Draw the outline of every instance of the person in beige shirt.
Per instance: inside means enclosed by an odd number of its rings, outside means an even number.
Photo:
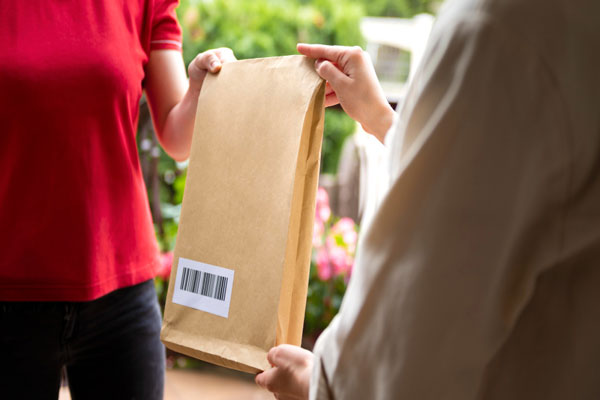
[[[273,368],[257,376],[256,381],[276,394],[277,399],[496,399],[524,400],[541,399],[600,399],[600,2],[589,0],[456,0],[445,4],[434,29],[424,60],[398,116],[385,139],[389,151],[390,187],[371,223],[363,229],[354,272],[338,316],[319,339],[313,353],[291,346],[276,346],[268,355]],[[330,103],[339,100],[346,111],[382,140],[393,117],[385,105],[366,55],[353,48],[299,45],[299,52],[317,58],[317,70],[335,90],[327,96]]]

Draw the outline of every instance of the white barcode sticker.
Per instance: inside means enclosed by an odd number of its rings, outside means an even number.
[[[210,313],[227,318],[229,311],[234,275],[234,271],[232,270],[203,263],[179,257],[177,272],[173,295],[173,302],[185,306]]]

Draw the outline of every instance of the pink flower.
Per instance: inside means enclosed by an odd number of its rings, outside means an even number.
[[[331,210],[329,204],[329,197],[327,192],[323,187],[319,187],[317,192],[316,201],[316,219],[321,220],[319,221],[327,222],[331,216]]]
[[[337,233],[343,233],[351,231],[354,231],[354,227],[355,225],[354,221],[350,218],[346,217],[343,217],[335,223],[333,227],[332,226],[332,231],[336,232]]]
[[[339,235],[350,253],[354,253],[358,237],[358,233],[356,231],[354,222],[351,218],[343,217],[331,228],[331,232],[336,235]]]
[[[312,243],[313,247],[318,247],[322,245],[322,236],[324,232],[324,223],[320,219],[316,218],[314,222],[313,229],[313,238]]]
[[[328,281],[332,276],[332,268],[329,261],[329,257],[326,248],[321,248],[318,252],[316,261],[317,269],[317,273],[320,280],[324,281]]]
[[[336,276],[341,275],[347,274],[352,266],[352,259],[347,253],[346,249],[340,246],[336,246],[329,249],[329,257],[334,268],[334,272]]]
[[[352,230],[345,233],[344,233],[343,237],[344,241],[348,246],[349,251],[354,252],[356,245],[358,237],[358,233],[356,231]]]
[[[156,275],[164,280],[168,280],[171,273],[171,269],[173,261],[173,252],[165,252],[160,255],[160,265]]]
[[[325,241],[327,248],[330,249],[338,246],[337,240],[336,239],[337,235],[333,234],[335,233],[330,232]]]

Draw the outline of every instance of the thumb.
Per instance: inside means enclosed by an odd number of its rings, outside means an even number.
[[[207,61],[209,65],[209,71],[213,73],[218,72],[221,68],[222,64],[220,60],[216,54],[214,53],[210,53],[210,56],[209,56]]]
[[[219,70],[221,66],[221,62],[218,57],[214,50],[209,50],[196,56],[196,57],[189,66],[199,70],[203,70],[215,73]]]
[[[332,88],[336,91],[341,86],[347,83],[351,79],[341,71],[329,61],[320,59],[315,64],[316,72],[324,79],[329,82]]]

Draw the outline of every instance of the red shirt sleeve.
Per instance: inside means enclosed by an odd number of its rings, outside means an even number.
[[[169,49],[182,50],[182,35],[181,28],[177,20],[175,10],[178,5],[179,0],[154,0],[154,11],[152,21],[150,50]]]

